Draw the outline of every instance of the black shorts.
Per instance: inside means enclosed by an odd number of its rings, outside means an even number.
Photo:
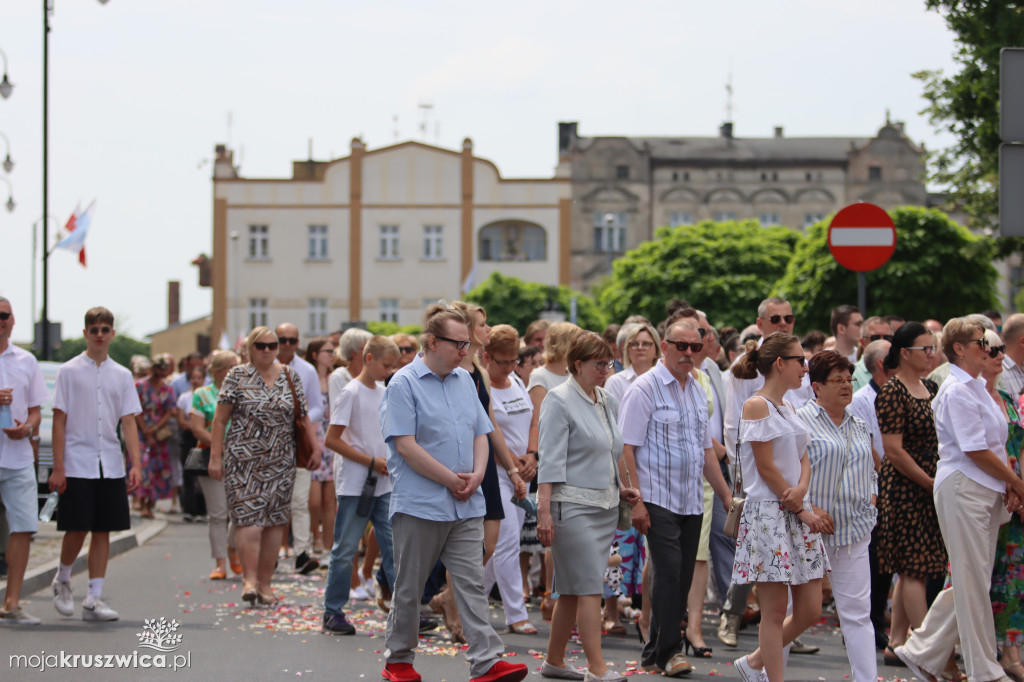
[[[57,529],[61,531],[75,531],[106,532],[126,530],[130,528],[130,512],[126,487],[126,480],[122,478],[104,478],[92,479],[67,477],[65,492],[59,497]]]

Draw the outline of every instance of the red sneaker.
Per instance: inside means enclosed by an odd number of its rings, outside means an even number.
[[[421,682],[422,679],[420,674],[416,672],[412,665],[408,663],[391,663],[386,665],[381,674],[383,678],[392,682]]]
[[[470,682],[518,682],[524,679],[529,672],[528,667],[524,664],[512,664],[508,663],[503,660],[498,660],[484,675],[471,678]]]

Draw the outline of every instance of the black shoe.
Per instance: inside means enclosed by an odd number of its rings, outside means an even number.
[[[308,556],[310,555],[304,551],[296,557],[295,564],[295,571],[303,575],[307,575],[315,570],[319,567],[319,563],[318,559]]]
[[[878,650],[883,651],[888,647],[889,643],[889,639],[884,631],[875,631],[875,645]]]
[[[419,626],[419,632],[423,633],[435,630],[440,626],[440,622],[436,619],[425,615],[420,615]]]
[[[4,554],[0,554],[0,577],[6,577],[8,574],[8,565],[6,560],[6,556]]]
[[[347,621],[344,614],[333,614],[331,615],[325,614],[324,617],[321,631],[326,634],[345,635],[354,635],[356,631],[355,627]]]

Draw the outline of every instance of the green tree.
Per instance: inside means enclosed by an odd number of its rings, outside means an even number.
[[[868,314],[898,314],[909,320],[922,320],[933,317],[942,320],[995,307],[998,274],[992,264],[994,246],[991,240],[977,237],[938,210],[915,207],[902,207],[889,211],[897,231],[897,245],[891,260],[879,269],[866,273]],[[790,301],[797,319],[798,332],[815,328],[827,330],[832,308],[839,304],[857,302],[857,274],[838,265],[827,248],[828,220],[808,228],[804,239],[797,247],[783,277],[777,283],[774,293]]]
[[[681,298],[706,313],[714,325],[743,327],[754,320],[758,303],[767,296],[772,285],[782,276],[794,248],[802,239],[799,233],[784,227],[761,227],[757,220],[719,223],[708,221],[693,226],[665,227],[657,229],[654,239],[625,254],[614,263],[612,279],[600,288],[600,303],[616,323],[633,314],[641,314],[656,323],[664,319],[666,303],[674,297]]]
[[[465,300],[477,303],[487,311],[488,321],[491,325],[502,323],[509,324],[522,333],[531,322],[539,318],[541,312],[549,308],[549,296],[561,309],[569,320],[572,297],[577,297],[577,324],[586,329],[601,331],[606,324],[606,316],[591,297],[579,293],[566,286],[551,286],[522,280],[495,272],[486,280],[466,294]]]
[[[930,180],[950,189],[953,202],[968,212],[970,227],[991,227],[998,213],[998,183],[1000,51],[1002,47],[1024,45],[1024,9],[1020,4],[990,0],[925,0],[926,7],[941,14],[956,37],[954,60],[960,71],[947,75],[940,70],[919,72],[913,75],[924,84],[924,96],[929,104],[923,111],[934,126],[951,134],[955,141],[951,146],[932,154]],[[1020,247],[1020,240],[1001,240],[1000,248],[1003,253]]]
[[[150,344],[122,335],[115,335],[110,345],[109,356],[117,363],[127,367],[132,356],[137,354],[150,357]],[[87,346],[86,340],[82,337],[64,339],[55,354],[54,360],[58,362],[65,362],[85,351]]]
[[[418,324],[401,326],[394,322],[372,321],[367,321],[367,330],[374,335],[390,336],[397,333],[404,333],[419,336],[422,332],[422,325]]]

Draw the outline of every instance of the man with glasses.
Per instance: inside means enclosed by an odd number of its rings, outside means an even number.
[[[33,444],[40,439],[32,434],[39,426],[41,419],[40,405],[49,397],[38,363],[33,355],[10,342],[15,320],[11,304],[6,298],[0,297],[0,417],[0,502],[5,509],[10,533],[6,550],[8,568],[6,593],[0,613],[0,624],[37,625],[40,620],[24,611],[18,602],[29,555],[31,535],[38,530],[36,485]]]
[[[707,393],[691,374],[702,355],[704,345],[697,325],[687,318],[670,324],[661,345],[664,356],[651,370],[637,377],[623,397],[618,421],[624,444],[620,468],[621,480],[635,481],[643,499],[633,509],[633,526],[647,535],[652,566],[651,609],[650,633],[640,661],[648,670],[662,670],[667,677],[690,673],[693,667],[685,658],[680,624],[694,569],[704,509],[703,475],[727,508],[732,498],[714,452],[709,422]]]
[[[892,341],[894,331],[889,322],[878,316],[872,316],[863,321],[860,328],[860,338],[861,358],[856,361],[853,374],[853,389],[855,393],[868,384],[871,379],[872,373],[864,363],[864,355],[869,344],[879,340]]]
[[[832,311],[830,321],[830,327],[835,340],[835,350],[848,359],[852,364],[857,362],[858,348],[858,343],[861,337],[861,329],[864,321],[863,314],[854,306],[846,304],[835,307]]]
[[[49,480],[49,488],[59,493],[57,530],[64,531],[58,570],[52,582],[55,609],[63,616],[73,616],[74,608],[70,579],[72,568],[88,534],[92,534],[88,554],[88,593],[82,604],[82,618],[86,621],[113,621],[120,616],[101,599],[109,551],[109,533],[131,528],[127,494],[139,487],[142,478],[138,432],[135,416],[141,413],[141,406],[130,371],[109,358],[109,346],[115,335],[113,314],[103,307],[89,309],[85,316],[86,351],[60,366],[56,381],[53,408],[53,470]],[[116,432],[118,423],[131,464],[126,483],[124,458]]]
[[[320,424],[324,409],[318,374],[314,366],[296,354],[299,343],[299,332],[293,324],[284,323],[277,326],[275,330],[279,344],[277,357],[279,362],[294,369],[302,383],[302,388],[306,398],[309,419],[315,425]],[[320,566],[317,558],[309,555],[312,550],[309,504],[309,493],[311,484],[310,471],[303,467],[296,467],[295,482],[291,499],[292,531],[295,555],[295,571],[306,576]]]

